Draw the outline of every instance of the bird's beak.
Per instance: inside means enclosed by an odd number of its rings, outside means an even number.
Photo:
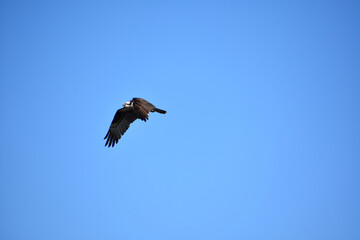
[[[125,107],[129,107],[130,105],[130,101],[126,102],[122,105]]]

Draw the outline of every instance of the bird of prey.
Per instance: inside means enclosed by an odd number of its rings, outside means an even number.
[[[105,145],[109,147],[114,147],[114,145],[118,143],[118,141],[121,137],[127,130],[132,122],[133,122],[137,119],[141,119],[141,120],[146,122],[149,116],[149,112],[157,112],[163,114],[167,111],[156,108],[155,106],[144,99],[140,98],[133,98],[133,99],[123,104],[123,108],[119,109],[116,113],[108,131],[104,139],[107,139]]]

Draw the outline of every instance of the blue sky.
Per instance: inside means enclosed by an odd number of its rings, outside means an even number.
[[[285,239],[360,239],[360,107],[360,5],[358,1],[92,1],[0,1],[0,109],[1,113],[0,166],[0,239],[197,239]],[[103,138],[117,109],[134,97],[141,97],[168,111],[167,115],[151,114],[148,122],[135,121],[114,149],[105,148]]]

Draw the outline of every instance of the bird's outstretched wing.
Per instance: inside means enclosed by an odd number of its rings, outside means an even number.
[[[133,122],[138,118],[138,114],[131,110],[130,112],[127,108],[122,108],[117,111],[111,124],[109,130],[106,135],[104,139],[108,138],[107,139],[105,146],[111,147],[110,146],[114,147],[115,143],[118,143],[118,141],[121,137],[127,130],[132,122]]]

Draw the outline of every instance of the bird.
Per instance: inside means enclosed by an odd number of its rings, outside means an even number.
[[[137,119],[141,119],[141,120],[146,122],[149,117],[149,112],[157,112],[162,114],[166,114],[166,111],[155,107],[155,106],[146,100],[141,98],[133,98],[133,99],[123,104],[123,108],[117,110],[112,122],[106,135],[103,139],[107,139],[105,145],[109,147],[114,147],[114,145],[118,143],[119,139],[122,137],[129,127],[131,123]]]

